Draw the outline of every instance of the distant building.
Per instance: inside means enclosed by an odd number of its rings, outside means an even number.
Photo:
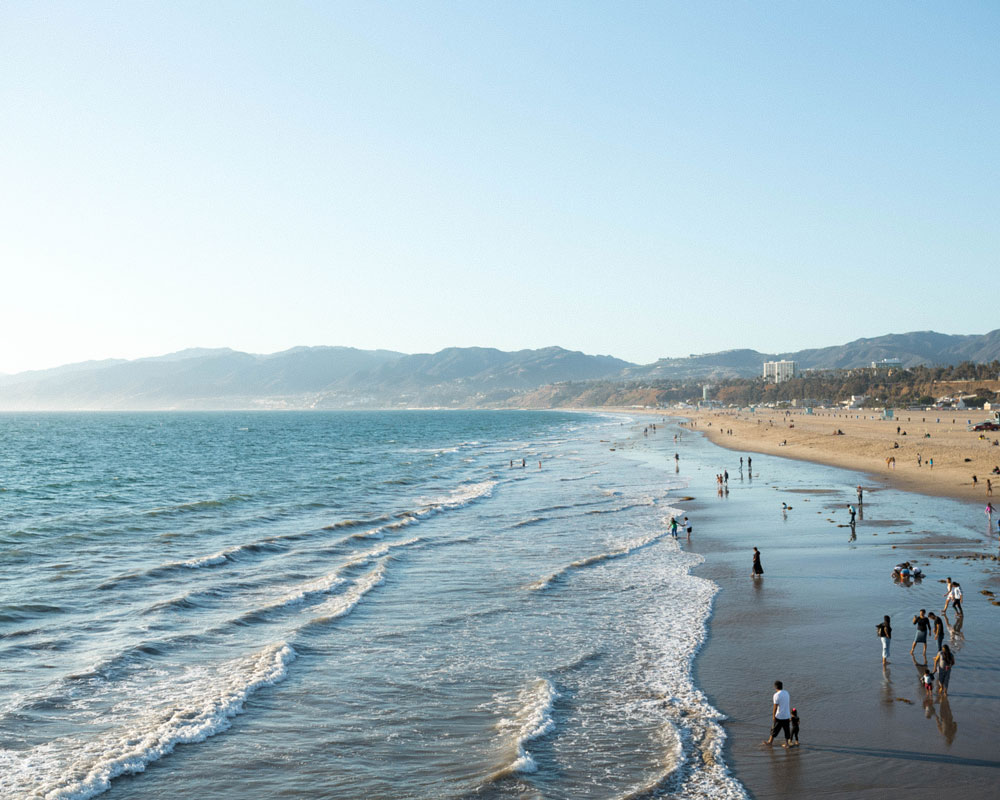
[[[901,359],[893,357],[894,358],[886,358],[876,361],[871,362],[871,368],[875,370],[880,369],[887,369],[901,366]]]
[[[763,377],[767,380],[777,383],[781,383],[791,379],[797,374],[797,362],[789,360],[763,362]]]

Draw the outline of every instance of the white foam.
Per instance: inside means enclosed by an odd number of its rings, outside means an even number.
[[[383,582],[385,578],[386,562],[383,558],[375,568],[361,578],[347,591],[340,595],[329,599],[316,609],[318,615],[312,622],[323,622],[344,616],[352,611],[368,593]]]
[[[152,685],[118,687],[126,695],[110,715],[98,715],[83,732],[77,737],[57,739],[24,751],[0,750],[0,796],[7,798],[41,798],[45,800],[85,800],[106,791],[115,777],[144,771],[147,765],[170,753],[177,744],[200,742],[229,728],[233,717],[242,712],[246,699],[259,688],[281,682],[296,654],[285,642],[273,644],[256,653],[224,663],[187,668],[181,673]],[[109,718],[115,721],[112,727],[106,726]]]
[[[392,532],[421,522],[422,518],[447,510],[459,508],[491,494],[498,481],[489,480],[480,482],[460,485],[446,495],[419,499],[419,508],[414,511],[407,511],[397,514],[394,521],[363,531],[352,534],[347,538],[353,539],[382,538],[386,532]]]
[[[482,498],[491,496],[493,490],[498,483],[494,479],[475,483],[464,484],[455,488],[447,495],[424,501],[426,510],[429,511],[463,506]]]
[[[648,713],[663,720],[666,758],[672,766],[659,782],[659,787],[668,786],[671,797],[699,800],[722,798],[726,800],[745,800],[748,796],[741,784],[732,777],[722,757],[726,734],[720,723],[725,718],[693,683],[692,663],[706,636],[706,625],[717,588],[713,582],[690,574],[690,570],[705,560],[700,556],[678,550],[678,561],[663,568],[655,578],[658,587],[676,587],[682,596],[647,608],[648,618],[642,628],[654,660],[652,665],[643,664],[640,677],[649,688],[651,695],[662,699],[648,702]],[[644,797],[652,793],[645,787],[631,794]]]
[[[421,541],[420,537],[415,537],[399,542],[383,543],[348,560],[332,571],[318,578],[300,584],[277,599],[255,610],[251,614],[304,604],[308,600],[314,599],[318,595],[328,594],[335,588],[346,582],[341,576],[345,569],[367,563],[382,558],[395,549],[408,547]]]
[[[666,536],[669,531],[661,531],[633,541],[618,549],[597,554],[576,560],[531,584],[527,588],[532,591],[538,591],[546,589],[559,579],[572,571],[584,568],[610,560],[627,556],[660,540]]]
[[[554,686],[548,679],[538,678],[522,690],[518,698],[518,708],[513,719],[502,719],[498,726],[502,730],[512,730],[514,734],[516,756],[508,768],[510,772],[530,773],[538,770],[537,764],[526,748],[527,744],[546,735],[556,726],[553,717],[554,702],[559,696]]]
[[[194,569],[221,564],[228,560],[228,557],[245,549],[245,545],[240,545],[227,548],[206,556],[172,564],[164,565],[168,568],[176,566]]]

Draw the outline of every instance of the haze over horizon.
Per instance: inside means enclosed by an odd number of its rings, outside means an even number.
[[[1000,97],[990,88],[1000,74],[1000,8],[981,4],[651,4],[612,9],[591,3],[312,5],[69,3],[7,4],[0,9],[0,102],[8,112],[0,129],[1,262],[5,267],[0,374],[97,359],[149,357],[195,347],[226,347],[258,354],[318,344],[431,353],[453,345],[519,350],[553,345],[640,362],[739,347],[775,353],[912,330],[966,335],[994,328],[985,292],[996,292]]]

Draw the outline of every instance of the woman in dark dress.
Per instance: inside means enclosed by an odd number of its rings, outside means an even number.
[[[757,577],[763,575],[763,569],[761,563],[759,550],[754,546],[752,576]]]

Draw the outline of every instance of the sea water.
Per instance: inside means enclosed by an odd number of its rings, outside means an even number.
[[[26,414],[0,416],[0,798],[468,798],[744,797],[723,763],[720,718],[691,680],[691,662],[701,643],[716,586],[691,574],[700,557],[685,552],[666,527],[685,482],[672,468],[635,457],[650,418],[544,412],[397,412]]]

